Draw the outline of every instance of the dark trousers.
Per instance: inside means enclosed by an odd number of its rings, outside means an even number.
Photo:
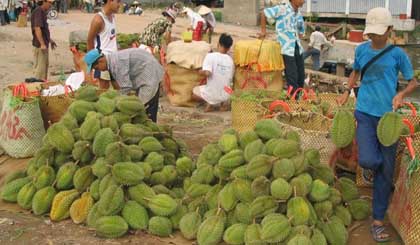
[[[154,122],[156,123],[157,121],[157,116],[159,105],[159,100],[160,90],[158,89],[156,93],[152,99],[150,101],[145,104],[146,110],[146,112],[149,118],[150,119]]]
[[[372,116],[356,110],[355,113],[355,117],[357,121],[357,126],[356,137],[359,150],[359,165],[364,168],[374,170],[373,199],[373,218],[376,220],[384,220],[393,186],[393,178],[397,147],[398,143],[388,147],[383,146],[378,139],[376,130],[380,117]]]
[[[304,86],[305,73],[304,66],[304,62],[303,55],[300,54],[299,47],[297,43],[296,44],[294,56],[291,56],[283,55],[283,57],[285,65],[285,73],[286,77],[287,85],[293,87],[293,91]]]
[[[310,49],[304,52],[303,57],[304,61],[305,60],[310,56],[312,57],[312,66],[313,70],[317,71],[321,68],[320,65],[320,54],[321,54],[320,50],[313,48]]]
[[[6,11],[4,10],[0,10],[0,25],[6,25]]]

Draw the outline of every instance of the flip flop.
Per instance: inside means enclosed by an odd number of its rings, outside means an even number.
[[[384,232],[386,228],[382,225],[380,226],[376,225],[372,225],[370,230],[374,240],[377,242],[382,243],[390,241],[390,237],[389,234],[385,233]],[[389,235],[386,237],[381,237],[381,235]]]
[[[373,185],[374,173],[372,170],[368,169],[362,168],[362,178],[363,180],[366,184]]]

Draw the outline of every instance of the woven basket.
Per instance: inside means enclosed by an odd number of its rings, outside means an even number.
[[[70,94],[65,94],[49,96],[40,96],[40,107],[44,124],[44,128],[47,129],[50,125],[59,121],[73,101],[74,97],[73,93],[68,93]],[[49,82],[42,84],[42,89],[47,89],[51,86],[59,85],[62,83],[56,82]]]
[[[321,162],[328,163],[331,156],[335,149],[335,146],[329,136],[329,130],[332,124],[332,120],[319,114],[311,112],[295,112],[287,113],[281,112],[276,115],[276,119],[285,129],[297,131],[301,138],[302,146],[303,150],[315,148],[320,150]]]
[[[395,185],[395,189],[389,210],[389,219],[402,238],[405,244],[420,244],[420,172],[418,171],[413,174],[409,180],[407,170],[409,162],[409,158],[406,154],[402,154],[401,167],[399,173],[398,179]],[[413,146],[417,155],[420,154],[420,134],[418,133],[413,136]]]
[[[337,104],[336,99],[342,94],[330,93],[318,93],[316,97],[322,102],[327,102],[332,106],[332,110],[334,110],[339,107],[341,107]],[[348,101],[345,107],[349,106],[353,106],[354,108],[356,101],[354,97],[350,97],[349,96]]]
[[[244,132],[255,129],[256,122],[264,118],[270,114],[269,105],[279,97],[279,93],[277,92],[262,90],[248,90],[246,91],[235,91],[231,98],[232,127],[239,132]],[[253,94],[260,97],[258,101],[244,98],[241,97],[244,93]]]

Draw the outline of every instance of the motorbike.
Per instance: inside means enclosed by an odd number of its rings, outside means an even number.
[[[47,14],[47,18],[51,20],[57,19],[58,17],[58,12],[55,6],[53,5],[49,10]]]

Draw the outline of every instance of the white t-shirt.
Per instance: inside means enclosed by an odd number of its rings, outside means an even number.
[[[322,45],[325,45],[332,46],[332,43],[327,40],[324,34],[318,31],[314,31],[311,35],[310,37],[310,41],[309,46],[314,48],[318,50],[321,50]]]
[[[207,80],[207,84],[202,86],[200,90],[202,98],[208,103],[212,105],[218,104],[224,102],[228,100],[230,96],[225,90],[225,86],[231,86],[232,81],[234,73],[234,64],[232,58],[228,55],[217,52],[207,54],[204,60],[202,69],[206,71],[210,71],[211,73]]]

